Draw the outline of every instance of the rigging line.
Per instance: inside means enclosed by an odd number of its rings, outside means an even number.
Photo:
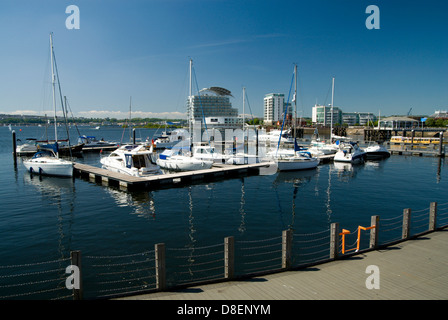
[[[64,102],[62,96],[62,92],[61,88],[60,81],[57,64],[55,55],[54,51],[54,47],[52,50],[52,52],[54,65],[55,69],[59,92],[63,114],[67,135],[70,158],[72,158],[72,153],[71,146],[70,137],[67,119],[66,111],[64,107]]]
[[[253,128],[254,126],[254,130],[256,129],[255,126],[254,117],[250,106],[249,99],[248,100],[247,92],[245,92],[246,103],[248,104],[250,113],[251,113]],[[243,125],[244,127],[244,124]]]
[[[73,120],[75,120],[74,116],[69,103],[68,102],[68,98],[67,100],[66,98],[65,103],[67,109],[67,105],[70,112],[71,116]],[[74,121],[75,127],[77,131],[79,136],[81,136],[79,129],[76,122]],[[68,110],[65,111],[68,113]]]
[[[210,145],[210,137],[209,137],[206,123],[204,113],[202,104],[201,95],[199,91],[199,87],[197,81],[196,73],[194,68],[192,68],[193,72],[193,74],[196,86],[198,93],[199,100],[201,108],[202,116],[204,122],[205,132],[207,136],[207,139]],[[191,109],[191,106],[190,107]]]
[[[293,83],[294,79],[294,74],[293,74],[289,91],[288,96],[287,103],[286,101],[285,107],[283,123],[282,123],[280,136],[279,137],[278,144],[276,152],[276,156],[279,148],[279,147],[282,135],[284,125],[286,117],[287,110],[289,102],[289,100]]]

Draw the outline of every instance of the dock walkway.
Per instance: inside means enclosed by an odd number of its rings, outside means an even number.
[[[157,175],[153,175],[146,177],[137,177],[115,172],[101,168],[79,163],[74,163],[74,176],[87,177],[92,181],[100,182],[104,185],[114,185],[124,189],[141,188],[153,188],[170,187],[176,185],[180,186],[186,183],[190,183],[193,181],[203,181],[243,175],[259,174],[260,168],[267,167],[273,163],[270,162],[241,165],[236,165],[214,164],[211,169],[206,169],[193,171],[170,173]]]
[[[196,286],[175,291],[159,292],[120,298],[130,300],[337,300],[444,300],[448,299],[448,228],[440,230],[378,250],[370,251],[342,259],[295,271],[287,271],[239,281],[232,281]],[[369,280],[375,274],[379,275],[379,289],[368,289],[366,283],[374,283]],[[366,272],[367,266],[378,266],[377,273]]]

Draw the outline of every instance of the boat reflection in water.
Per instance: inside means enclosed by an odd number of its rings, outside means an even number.
[[[300,198],[299,189],[309,183],[318,176],[318,170],[306,170],[300,171],[279,172],[276,178],[273,183],[274,187],[276,191],[277,198],[279,201],[278,189],[284,184],[292,184],[292,193],[291,216],[291,220],[289,225],[284,227],[287,229],[293,228],[296,214],[296,208],[301,206],[296,206],[296,200],[300,201],[304,201],[306,199]],[[281,206],[279,202],[279,207]]]
[[[152,192],[129,192],[123,191],[109,187],[105,188],[105,189],[108,194],[113,198],[115,202],[118,207],[127,207],[132,208],[133,211],[131,213],[143,218],[150,219],[155,219],[156,215],[156,208],[155,203]]]

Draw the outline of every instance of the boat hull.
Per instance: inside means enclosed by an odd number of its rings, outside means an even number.
[[[50,159],[46,160],[40,159],[43,161],[35,161],[31,160],[22,161],[27,171],[31,172],[29,173],[44,175],[54,176],[73,177],[73,163],[68,161],[62,160],[59,161]]]
[[[279,171],[287,171],[306,170],[313,169],[317,167],[319,163],[319,159],[297,159],[291,158],[293,159],[281,159],[276,161],[278,168]]]
[[[366,153],[361,153],[356,155],[350,154],[344,154],[343,152],[339,152],[335,154],[334,161],[338,162],[355,163],[361,163],[365,161],[366,157]]]
[[[194,158],[188,157],[181,157],[173,156],[165,159],[157,159],[157,163],[161,168],[174,171],[191,171],[205,169],[209,169],[213,166],[213,161],[203,160],[199,160]]]
[[[366,159],[369,160],[380,160],[385,159],[391,156],[389,152],[367,152],[366,155]]]

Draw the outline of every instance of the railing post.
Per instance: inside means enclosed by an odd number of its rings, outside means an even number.
[[[330,229],[330,259],[337,259],[339,247],[339,223],[332,223]]]
[[[370,239],[369,248],[377,248],[378,244],[379,226],[379,216],[377,215],[375,215],[371,217],[371,226],[375,226],[374,228],[370,229]]]
[[[156,279],[156,288],[159,290],[164,290],[166,287],[166,269],[165,248],[165,244],[163,243],[158,243],[160,244],[155,244],[155,257]]]
[[[83,289],[82,280],[81,255],[81,251],[71,251],[70,256],[71,254],[71,265],[72,265],[77,267],[79,272],[78,277],[79,278],[74,280],[78,284],[78,288],[77,289],[75,285],[73,288],[73,299],[76,300],[82,300],[83,298]]]
[[[230,237],[226,237],[224,240],[224,264],[225,270],[224,275],[226,279],[232,279],[234,276],[234,238],[235,237],[231,236]]]
[[[411,214],[411,210],[410,208],[406,208],[403,212],[403,220],[402,235],[402,239],[408,239],[410,235],[410,224]]]
[[[292,242],[292,231],[293,230],[289,229],[288,230],[284,230],[282,233],[282,267],[283,269],[287,269],[291,267],[291,262]]]
[[[429,231],[435,231],[436,227],[437,215],[437,202],[432,202],[430,203],[429,222]]]

